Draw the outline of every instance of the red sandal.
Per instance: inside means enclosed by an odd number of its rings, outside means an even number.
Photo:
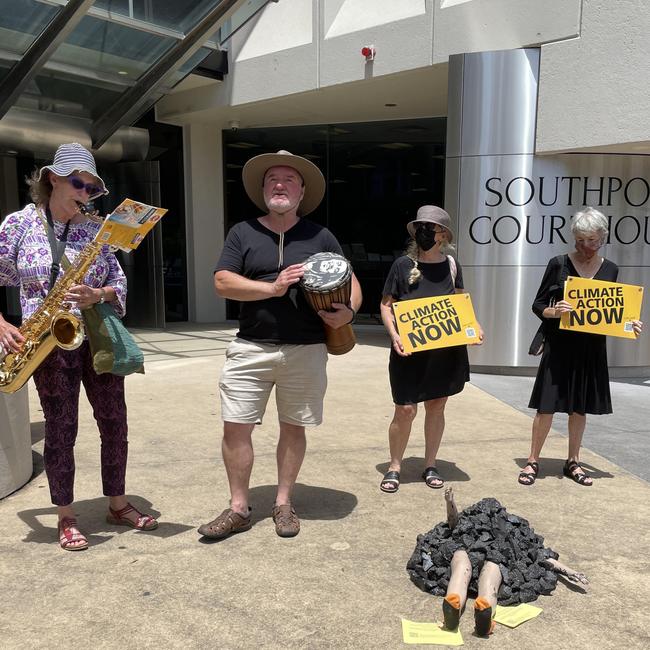
[[[89,545],[86,538],[77,528],[77,522],[75,518],[71,517],[65,517],[58,522],[59,542],[62,549],[70,551],[77,551],[87,549]]]
[[[107,522],[114,525],[128,526],[139,530],[148,531],[158,528],[158,522],[150,515],[141,513],[133,506],[129,502],[125,507],[118,510],[113,510],[109,505],[109,513],[106,518]],[[137,514],[137,520],[134,521],[124,515],[134,512]]]

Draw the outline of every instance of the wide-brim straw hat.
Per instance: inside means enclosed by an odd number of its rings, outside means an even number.
[[[285,166],[295,169],[302,177],[304,184],[304,195],[297,212],[302,216],[309,214],[318,207],[324,197],[325,189],[325,179],[319,168],[309,160],[293,154],[285,150],[281,150],[276,153],[260,154],[247,161],[242,171],[242,177],[245,190],[250,199],[257,207],[266,212],[268,210],[264,200],[263,187],[264,176],[270,167]]]
[[[46,165],[41,168],[39,174],[39,180],[42,180],[43,174],[45,170],[51,171],[59,176],[66,177],[76,172],[87,172],[97,179],[102,189],[104,194],[108,194],[104,181],[98,174],[95,161],[91,152],[78,143],[61,144],[56,151],[52,165]]]
[[[407,229],[411,237],[415,237],[415,232],[418,224],[423,223],[431,223],[436,224],[442,227],[447,231],[449,244],[453,242],[454,235],[451,229],[451,219],[449,214],[443,209],[439,207],[430,205],[420,206],[416,214],[416,219],[411,221],[407,225]]]

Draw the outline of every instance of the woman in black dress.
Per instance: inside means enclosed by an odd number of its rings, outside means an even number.
[[[450,249],[453,236],[450,226],[450,217],[443,209],[433,206],[423,206],[418,209],[416,219],[406,225],[412,239],[404,255],[395,260],[390,270],[385,284],[380,308],[383,322],[392,342],[389,365],[390,382],[395,411],[389,429],[390,465],[380,484],[380,489],[385,492],[395,492],[399,489],[401,462],[409,439],[412,423],[416,415],[418,403],[423,402],[426,411],[424,424],[425,446],[425,468],[422,477],[428,487],[441,488],[445,482],[436,468],[436,458],[445,426],[444,411],[447,397],[461,392],[469,378],[469,364],[466,345],[423,351],[412,355],[404,351],[395,323],[392,307],[394,302],[463,292],[462,270],[459,264],[444,252]],[[482,333],[479,328],[479,337],[482,342]]]
[[[534,484],[539,468],[539,456],[552,423],[554,412],[568,413],[568,457],[563,469],[565,475],[581,485],[590,486],[592,482],[579,463],[579,453],[586,422],[586,414],[607,414],[612,412],[605,335],[559,330],[560,314],[572,311],[572,305],[563,299],[564,283],[568,275],[612,282],[617,282],[618,266],[598,254],[608,235],[608,222],[603,214],[591,207],[574,215],[571,228],[575,241],[575,252],[551,258],[532,306],[533,311],[544,323],[544,348],[530,401],[528,407],[538,409],[533,421],[531,451],[526,465],[519,475],[519,484],[530,485]],[[633,327],[637,336],[642,332],[642,323],[634,320]]]

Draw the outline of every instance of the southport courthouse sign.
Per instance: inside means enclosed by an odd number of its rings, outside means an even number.
[[[459,217],[459,251],[466,263],[470,260],[480,261],[490,252],[495,253],[500,264],[543,264],[552,256],[573,247],[570,221],[573,214],[588,205],[599,210],[609,219],[608,256],[621,265],[650,265],[650,157],[586,154],[545,157],[529,155],[469,158],[463,159]],[[489,158],[495,165],[485,165]],[[469,183],[470,179],[474,182],[474,191]]]

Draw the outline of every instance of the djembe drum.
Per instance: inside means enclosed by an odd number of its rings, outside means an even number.
[[[352,268],[348,260],[338,254],[330,252],[322,252],[310,256],[304,264],[305,273],[300,282],[301,287],[307,300],[314,310],[334,311],[331,303],[349,304],[351,291]],[[325,325],[327,351],[333,355],[339,355],[347,353],[354,347],[356,340],[353,329],[349,323],[339,328],[335,329]]]

